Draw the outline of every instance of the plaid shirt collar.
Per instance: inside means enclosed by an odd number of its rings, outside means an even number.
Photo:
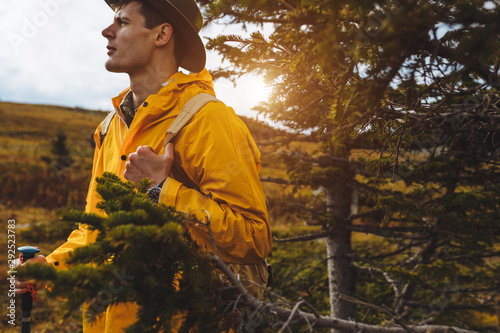
[[[135,115],[138,109],[134,108],[133,98],[133,94],[131,90],[130,90],[123,99],[120,105],[120,108],[124,116],[128,126],[130,126]]]

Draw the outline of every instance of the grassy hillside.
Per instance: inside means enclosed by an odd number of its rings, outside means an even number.
[[[42,254],[48,254],[69,235],[74,226],[57,222],[56,211],[65,206],[83,208],[87,184],[89,180],[93,149],[89,140],[96,127],[106,114],[102,112],[45,105],[32,105],[0,102],[0,221],[0,252],[7,255],[7,220],[15,219],[16,223],[16,247],[27,245],[38,245],[42,250]],[[72,318],[64,320],[57,317],[57,310],[61,304],[57,301],[42,297],[42,301],[34,305],[32,332],[77,332],[81,321],[77,314]],[[67,138],[67,143],[73,163],[71,167],[64,170],[57,167],[57,163],[50,160],[53,156],[51,150],[54,137],[63,130]],[[18,308],[16,328],[6,323],[5,307],[2,307],[2,320],[0,324],[0,332],[19,332],[21,314]],[[2,259],[0,269],[0,278],[5,281],[7,274],[7,262]],[[7,304],[7,290],[3,290],[0,297],[0,304]],[[19,297],[15,303],[19,306],[21,301]]]
[[[31,163],[49,150],[51,141],[57,132],[64,130],[68,138],[68,145],[87,151],[88,140],[99,123],[106,116],[104,112],[53,106],[20,104],[0,102],[0,156],[3,161],[15,161]]]

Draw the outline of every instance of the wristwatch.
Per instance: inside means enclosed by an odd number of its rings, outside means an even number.
[[[153,202],[158,204],[159,200],[160,192],[161,194],[162,187],[165,181],[164,179],[162,182],[155,186],[150,189],[149,189],[148,193],[147,193],[149,197]]]

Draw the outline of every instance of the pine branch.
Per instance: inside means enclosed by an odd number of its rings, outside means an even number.
[[[424,283],[420,283],[421,286],[427,289],[432,290],[441,294],[447,294],[468,293],[485,293],[498,292],[500,285],[500,281],[497,281],[497,283],[491,287],[485,288],[462,288],[448,289],[438,288],[428,284]]]
[[[417,240],[426,239],[430,236],[427,234],[408,235],[405,233],[410,233],[417,232],[426,231],[425,228],[419,227],[409,228],[411,227],[390,227],[386,228],[364,225],[349,225],[347,228],[352,231],[356,232],[373,234],[380,236],[393,238]]]
[[[425,45],[426,49],[430,52],[436,51],[437,55],[444,58],[456,61],[464,65],[465,67],[474,71],[479,75],[487,82],[499,82],[499,77],[497,72],[493,72],[489,70],[488,66],[483,63],[483,62],[472,56],[465,56],[464,54],[455,51],[436,41],[428,41],[427,45]]]
[[[348,229],[356,232],[369,233],[380,235],[384,234],[386,236],[390,234],[394,238],[399,237],[409,239],[427,239],[428,236],[402,236],[396,232],[404,232],[408,233],[421,231],[427,229],[423,227],[396,227],[384,228],[362,225],[349,225]],[[320,232],[283,239],[273,239],[277,242],[293,242],[308,241],[326,237],[336,230],[334,227],[329,227],[327,230]],[[377,217],[378,212],[376,211],[361,214],[351,215],[349,218],[342,221],[343,223],[366,217],[371,218]],[[320,223],[317,225],[325,225],[324,223]],[[310,222],[309,225],[313,225]]]
[[[455,310],[490,310],[494,307],[496,303],[494,299],[497,295],[495,292],[491,297],[484,301],[479,304],[447,304],[439,308],[441,312]],[[413,301],[405,301],[405,305],[412,307],[416,307],[426,309],[426,311],[432,312],[436,310],[435,308],[435,304],[429,304],[421,302]]]
[[[474,255],[466,255],[446,257],[440,257],[436,260],[449,261],[457,261],[464,260],[479,259],[496,257],[500,257],[500,251],[496,251],[498,252],[493,252],[480,254]]]
[[[262,182],[272,182],[272,183],[288,185],[290,184],[290,180],[285,179],[281,178],[267,177],[261,177],[260,180]]]
[[[394,256],[401,253],[414,247],[418,247],[426,243],[425,241],[421,242],[413,243],[413,240],[411,240],[408,245],[405,246],[399,249],[392,252],[387,253],[374,256],[367,258],[359,258],[362,260],[366,259],[371,260],[383,259]]]

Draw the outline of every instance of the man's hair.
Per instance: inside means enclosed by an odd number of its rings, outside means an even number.
[[[168,18],[157,10],[150,4],[143,0],[119,0],[114,2],[113,7],[116,10],[120,9],[131,2],[137,2],[141,4],[141,8],[140,13],[145,19],[145,26],[147,29],[151,29],[165,23],[172,25],[173,29],[174,49],[174,57],[178,66],[181,62],[185,55],[186,48],[185,48],[182,36],[177,28],[173,26]]]

